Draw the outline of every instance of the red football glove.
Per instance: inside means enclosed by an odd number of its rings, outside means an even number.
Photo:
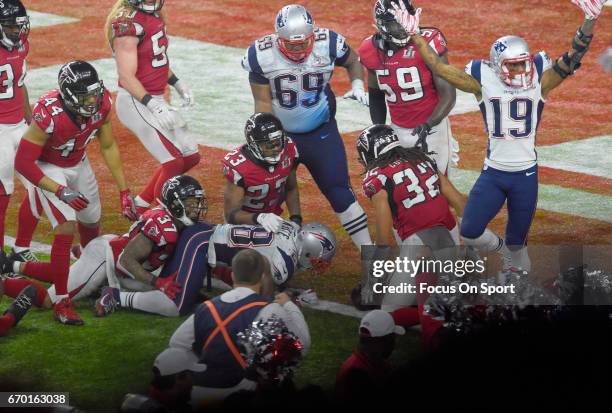
[[[124,190],[120,192],[120,196],[122,215],[132,221],[136,221],[137,219],[136,206],[133,198],[131,194],[129,189]]]
[[[55,194],[60,200],[64,202],[77,211],[80,211],[88,207],[89,201],[83,194],[78,191],[63,186],[61,184]]]
[[[572,0],[572,2],[580,8],[585,14],[585,18],[588,20],[594,20],[598,18],[601,13],[604,3],[605,5],[605,0]]]
[[[396,20],[404,29],[408,35],[412,35],[420,32],[419,25],[420,16],[421,12],[421,8],[416,9],[415,15],[411,15],[408,10],[407,10],[403,1],[399,1],[399,7],[397,3],[393,2],[391,4],[394,10],[392,12]]]
[[[155,283],[155,288],[161,291],[172,300],[174,300],[177,294],[181,289],[181,285],[175,282],[176,274],[172,276],[163,278],[158,277]]]

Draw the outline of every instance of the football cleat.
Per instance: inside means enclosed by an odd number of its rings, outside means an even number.
[[[83,321],[74,309],[74,305],[72,301],[67,297],[54,304],[53,308],[54,314],[54,318],[58,321],[63,324],[70,325],[82,325],[85,323]]]
[[[297,301],[301,303],[301,304],[312,305],[316,305],[319,303],[319,299],[315,291],[316,290],[310,289],[304,291],[297,296]]]
[[[36,255],[29,249],[23,250],[18,252],[13,248],[12,247],[11,253],[8,255],[9,259],[13,259],[14,261],[25,262],[38,262],[40,261]]]
[[[115,311],[119,304],[118,296],[119,294],[119,290],[115,288],[109,287],[104,287],[102,290],[102,294],[100,298],[96,300],[95,305],[95,315],[98,317],[102,317],[106,316]]]
[[[37,293],[37,288],[33,285],[29,285],[23,289],[15,299],[4,313],[5,314],[9,313],[13,315],[15,320],[14,326],[19,322],[31,307],[36,299]]]

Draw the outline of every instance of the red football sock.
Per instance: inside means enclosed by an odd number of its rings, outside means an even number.
[[[23,289],[30,285],[34,285],[37,289],[37,293],[36,300],[34,304],[39,307],[41,307],[47,295],[47,291],[44,287],[37,283],[33,281],[22,278],[6,278],[4,281],[4,290],[6,295],[12,298],[16,298]]]
[[[399,325],[405,327],[411,327],[420,323],[419,311],[418,307],[414,306],[404,307],[396,310],[391,313],[392,316],[396,325]]]
[[[155,192],[155,188],[160,175],[162,170],[162,165],[160,165],[155,171],[153,175],[145,187],[140,193],[139,195],[141,199],[150,204],[154,201]]]
[[[3,186],[0,182],[0,248],[4,248],[4,238],[5,216],[9,204],[10,196],[3,193],[5,193]]]
[[[90,241],[94,239],[100,235],[100,228],[98,224],[94,227],[87,226],[78,221],[77,227],[78,225],[78,230],[80,238],[80,244],[83,249]]]
[[[7,313],[1,316],[0,317],[0,337],[6,335],[10,329],[14,326],[15,322],[15,319],[13,315],[9,313]]]
[[[155,194],[155,198],[159,199],[163,185],[167,180],[177,175],[179,175],[183,172],[184,166],[183,158],[180,158],[164,163],[161,168],[161,172],[159,176],[154,190]]]
[[[30,262],[26,262],[23,271],[23,275],[46,282],[52,282],[55,286],[57,296],[67,295],[67,281],[70,264],[70,251],[73,239],[73,235],[57,234],[54,238],[51,251],[51,261],[42,263]]]
[[[184,165],[183,169],[183,173],[185,173],[191,169],[195,166],[200,162],[201,157],[199,153],[194,153],[194,154],[184,157],[183,158]]]
[[[31,205],[27,194],[21,204],[18,216],[18,220],[17,235],[15,243],[15,247],[29,248],[36,228],[39,220],[32,214]],[[37,199],[36,205],[39,217],[42,211],[42,207]]]

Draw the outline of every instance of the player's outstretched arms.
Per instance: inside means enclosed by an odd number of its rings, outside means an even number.
[[[542,77],[542,95],[546,99],[549,92],[559,85],[569,76],[575,73],[581,65],[581,61],[588,50],[593,37],[593,30],[597,19],[601,13],[605,0],[571,0],[585,13],[585,19],[572,40],[572,45],[570,50],[559,57],[553,65],[551,70],[547,70]]]
[[[466,92],[474,94],[479,100],[481,93],[481,87],[478,81],[463,71],[443,62],[441,58],[433,51],[424,38],[420,35],[419,22],[420,16],[422,9],[418,8],[413,16],[405,7],[404,3],[401,1],[399,7],[396,3],[392,3],[396,20],[412,38],[426,64],[434,74],[444,79],[457,88]]]

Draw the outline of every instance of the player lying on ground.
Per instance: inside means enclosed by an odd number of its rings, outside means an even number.
[[[336,251],[336,240],[332,231],[324,225],[317,223],[305,224],[301,229],[294,223],[283,221],[278,232],[269,232],[260,226],[234,225],[227,224],[212,226],[206,223],[198,223],[182,231],[172,257],[164,267],[160,275],[160,279],[173,279],[176,284],[176,296],[174,300],[147,292],[120,292],[118,288],[106,288],[97,305],[100,315],[105,315],[112,311],[119,305],[124,308],[132,308],[167,316],[185,315],[191,313],[200,296],[200,290],[203,286],[205,278],[213,266],[213,276],[232,286],[231,269],[230,265],[234,256],[243,249],[255,249],[264,256],[269,264],[266,280],[266,290],[273,291],[275,287],[284,289],[296,272],[307,268],[321,273],[329,266]],[[314,295],[309,293],[307,298],[314,300]]]
[[[299,159],[296,146],[286,135],[280,120],[270,113],[257,113],[248,118],[245,129],[246,144],[227,154],[222,162],[223,166],[223,173],[227,180],[224,192],[224,213],[226,221],[231,224],[262,225],[266,230],[274,232],[280,229],[282,220],[280,216],[283,212],[282,205],[285,201],[289,211],[290,219],[300,225],[302,221],[296,172]]]
[[[199,220],[201,215],[205,215],[207,207],[204,192],[196,180],[188,176],[179,176],[169,179],[162,192],[163,206],[156,207],[144,213],[123,236],[105,235],[96,238],[85,247],[81,256],[70,268],[67,286],[70,298],[76,300],[89,296],[100,288],[108,281],[109,285],[116,287],[121,285],[131,289],[149,290],[147,296],[129,296],[129,306],[147,311],[152,303],[161,303],[161,311],[179,313],[171,300],[175,300],[180,293],[180,287],[173,277],[157,277],[150,273],[157,269],[172,255],[181,231]],[[56,285],[47,290],[52,300],[57,298]],[[26,264],[17,262],[17,272],[22,271]],[[103,307],[108,303],[103,299],[98,305]],[[165,298],[169,299],[171,305],[167,305]]]
[[[537,153],[535,149],[536,135],[545,102],[550,92],[576,71],[593,38],[594,25],[601,12],[605,0],[571,0],[585,13],[585,19],[572,40],[572,48],[553,63],[544,51],[532,55],[526,41],[516,36],[505,36],[496,40],[490,49],[490,60],[473,60],[468,63],[464,72],[442,61],[430,47],[418,28],[421,9],[407,10],[402,1],[394,6],[396,19],[412,38],[419,52],[433,73],[443,78],[460,90],[474,94],[480,106],[488,133],[489,144],[482,172],[469,195],[461,227],[461,235],[465,244],[488,249],[498,244],[498,240],[491,234],[485,232],[486,227],[507,201],[508,215],[505,241],[512,253],[509,262],[510,267],[517,267],[529,271],[531,266],[526,247],[528,234],[536,209],[538,189]]]

